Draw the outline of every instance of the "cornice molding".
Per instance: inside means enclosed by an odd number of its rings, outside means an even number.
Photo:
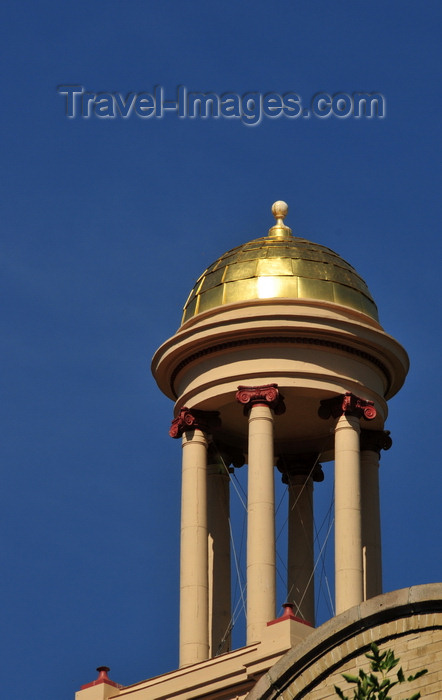
[[[249,346],[287,344],[310,346],[335,349],[368,361],[382,371],[387,380],[388,386],[386,392],[387,395],[392,381],[391,375],[385,364],[380,361],[377,357],[367,352],[339,342],[319,338],[305,337],[276,336],[272,335],[252,338],[246,338],[218,343],[193,353],[179,362],[172,372],[170,379],[170,387],[174,396],[177,397],[174,385],[177,376],[181,370],[189,364],[203,357],[211,355],[229,349]]]

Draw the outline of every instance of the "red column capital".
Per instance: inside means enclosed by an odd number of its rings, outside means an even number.
[[[190,409],[186,407],[182,407],[179,412],[176,418],[172,420],[171,426],[169,430],[170,437],[175,438],[180,438],[184,432],[198,429],[205,433],[209,432],[210,428],[220,424],[219,415],[218,411],[203,411],[195,409]]]
[[[381,450],[387,450],[391,448],[392,444],[392,440],[390,436],[390,431],[380,431],[362,430],[360,436],[360,448],[362,452],[367,450],[376,452],[380,455]]]
[[[349,415],[368,420],[372,420],[376,417],[377,413],[373,402],[356,396],[350,392],[329,399],[325,399],[320,402],[320,407],[318,411],[319,418],[327,419],[331,417],[338,418],[343,415]]]
[[[236,394],[236,400],[244,406],[244,412],[246,413],[255,405],[265,405],[272,409],[277,416],[285,412],[285,406],[283,397],[279,391],[277,384],[267,384],[269,385],[256,386],[252,387],[240,385]]]

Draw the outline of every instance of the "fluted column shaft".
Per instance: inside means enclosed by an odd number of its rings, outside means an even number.
[[[382,562],[381,539],[380,503],[379,492],[379,471],[380,449],[390,449],[392,442],[388,431],[371,431],[361,430],[361,483],[362,505],[362,539],[364,570],[364,598],[368,599],[382,593]]]
[[[244,411],[249,420],[248,427],[248,514],[247,537],[247,645],[261,640],[266,623],[276,617],[276,559],[275,526],[274,463],[273,424],[273,413],[280,414],[286,410],[276,384],[252,387],[240,386],[236,395],[237,400],[244,405]]]
[[[294,614],[314,625],[315,621],[314,582],[313,576],[314,564],[313,537],[313,478],[307,474],[289,472],[287,476],[289,499],[287,581],[288,601],[295,603]]]
[[[229,516],[230,509],[229,496],[229,474],[225,465],[214,463],[209,465],[208,472],[208,502],[210,506],[208,510],[208,560],[209,582],[209,653],[211,657],[230,650],[231,586],[230,541]]]
[[[182,433],[182,482],[180,572],[180,667],[201,661],[209,658],[208,608],[208,551],[207,540],[208,536],[207,519],[207,438],[200,429]]]
[[[249,412],[248,463],[248,515],[247,538],[247,645],[260,640],[266,623],[276,617],[276,571],[275,526],[274,467],[273,442],[273,418],[271,409],[266,405],[254,404]]]
[[[219,424],[218,412],[209,412],[183,407],[179,411],[170,428],[169,435],[174,438],[182,437],[182,483],[181,516],[180,579],[180,667],[199,662],[209,658],[209,610],[208,587],[208,532],[207,509],[207,476],[208,426]]]
[[[360,458],[359,449],[359,417],[343,414],[338,420],[335,430],[335,580],[336,610],[337,614],[363,601],[363,574],[362,551],[361,516]]]
[[[335,428],[335,582],[336,615],[362,602],[364,594],[361,507],[361,474],[359,433],[360,435],[360,419],[371,420],[376,417],[376,410],[372,401],[364,400],[349,392],[339,396],[321,401],[319,416],[324,419],[333,417],[338,419]]]

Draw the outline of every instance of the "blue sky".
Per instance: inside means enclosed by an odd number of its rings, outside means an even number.
[[[67,3],[4,1],[0,13],[2,66],[1,283],[3,288],[2,351],[2,552],[1,599],[2,697],[21,700],[29,694],[47,700],[72,699],[81,684],[94,680],[96,665],[109,664],[113,679],[125,685],[177,667],[180,448],[167,436],[173,406],[158,390],[150,374],[150,359],[157,347],[176,330],[188,292],[203,269],[224,251],[265,233],[271,224],[270,205],[278,198],[290,202],[289,224],[296,233],[333,249],[354,265],[367,282],[379,307],[381,323],[409,352],[412,368],[402,392],[390,402],[388,425],[395,445],[381,460],[385,591],[441,579],[439,434],[441,310],[440,275],[440,147],[439,2],[360,1],[232,2],[117,0]],[[194,92],[299,94],[305,106],[316,93],[380,92],[386,99],[386,118],[267,118],[251,127],[236,119],[181,119],[171,112],[160,118],[67,118],[58,85],[80,84],[89,92],[150,93],[159,84],[171,100],[179,84]],[[327,509],[326,486],[317,494]]]

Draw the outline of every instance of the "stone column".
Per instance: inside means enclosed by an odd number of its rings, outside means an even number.
[[[320,416],[326,419],[332,415],[338,419],[335,428],[335,581],[336,615],[362,602],[363,598],[363,567],[362,544],[360,456],[359,446],[360,418],[372,419],[377,415],[373,403],[359,398],[349,392],[334,399],[321,402]]]
[[[230,530],[229,522],[230,512],[230,500],[229,493],[230,479],[228,466],[231,460],[223,458],[211,445],[209,449],[207,494],[208,508],[208,573],[209,595],[209,655],[212,657],[230,650],[231,594]]]
[[[207,452],[208,444],[206,423],[203,412],[182,408],[177,418],[173,421],[169,434],[175,438],[182,437],[182,485],[181,518],[180,573],[180,667],[209,659],[208,588],[207,466]]]
[[[248,458],[248,518],[247,541],[247,645],[260,641],[267,622],[276,617],[276,562],[275,529],[274,466],[273,435],[273,419],[272,408],[277,414],[286,410],[276,384],[256,387],[238,387],[237,400],[244,405],[249,417]]]
[[[380,505],[379,494],[379,462],[381,449],[390,449],[392,442],[388,431],[376,431],[362,430],[360,438],[361,460],[361,487],[362,509],[362,537],[364,572],[364,599],[368,599],[382,593],[382,567],[381,544]]]
[[[278,469],[283,472],[282,482],[288,485],[288,545],[287,568],[287,602],[294,604],[294,614],[314,626],[315,622],[314,565],[313,512],[313,481],[322,481],[324,478],[320,464],[316,464],[317,455],[304,456],[288,455],[283,455],[278,462]]]

